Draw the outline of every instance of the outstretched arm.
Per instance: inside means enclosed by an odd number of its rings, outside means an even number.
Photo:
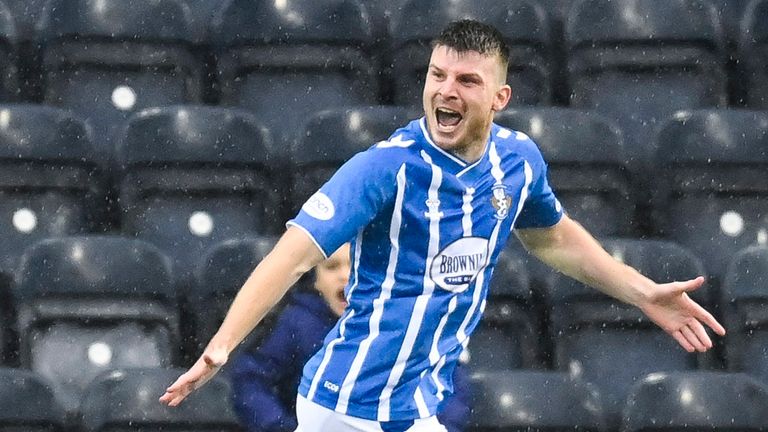
[[[705,351],[713,346],[704,326],[708,326],[720,335],[725,335],[725,330],[712,315],[690,298],[686,293],[700,287],[704,281],[703,276],[687,281],[658,284],[642,275],[634,269],[613,259],[581,225],[564,215],[560,221],[552,227],[520,230],[516,232],[525,247],[545,263],[565,274],[624,302],[637,306],[653,321],[673,337],[686,351]]]
[[[178,405],[193,391],[211,379],[226,362],[229,355],[263,318],[272,307],[281,299],[288,289],[306,272],[312,268],[324,258],[322,253],[306,233],[296,227],[289,227],[270,253],[263,259],[246,281],[235,298],[221,326],[209,343],[201,356],[188,371],[179,377],[160,398],[160,402],[173,406]]]

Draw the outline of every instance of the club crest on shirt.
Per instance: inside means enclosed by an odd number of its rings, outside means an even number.
[[[492,192],[491,203],[496,211],[494,216],[498,219],[503,219],[508,216],[512,202],[512,198],[507,193],[507,187],[502,184],[497,184],[492,187]]]

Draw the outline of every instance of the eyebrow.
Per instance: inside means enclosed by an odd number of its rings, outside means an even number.
[[[473,79],[481,82],[483,81],[482,76],[476,73],[462,73],[458,75],[460,77]],[[430,63],[428,67],[428,69],[433,70],[439,72],[444,72],[444,70],[437,66],[432,63]]]

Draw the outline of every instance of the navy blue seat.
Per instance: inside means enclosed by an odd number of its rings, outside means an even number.
[[[637,224],[634,220],[636,204],[630,176],[626,166],[626,152],[622,133],[613,122],[600,115],[585,111],[560,108],[512,108],[498,114],[495,121],[501,125],[527,134],[539,147],[548,165],[548,177],[551,185],[569,215],[582,224],[595,236],[630,236]]]
[[[479,373],[472,375],[474,400],[470,428],[471,432],[521,432],[525,431],[544,432],[588,431],[593,432],[606,431],[601,395],[589,384],[571,378],[566,373],[547,371],[498,371]]]
[[[744,17],[741,23],[741,30],[739,40],[739,63],[742,75],[745,80],[745,87],[743,92],[748,106],[755,109],[768,109],[768,1],[762,0],[753,0],[746,8]]]
[[[103,371],[119,367],[168,367],[178,359],[179,331],[179,314],[175,299],[170,261],[159,250],[144,242],[114,236],[85,236],[43,240],[26,250],[22,257],[14,290],[14,297],[18,308],[17,327],[20,339],[20,364],[38,373],[54,383],[55,394],[69,414],[76,412],[82,392],[91,380]]]
[[[292,167],[290,216],[293,216],[305,200],[324,184],[341,165],[357,153],[365,150],[380,141],[387,140],[396,129],[405,125],[420,114],[413,109],[389,106],[369,106],[363,107],[323,110],[310,117],[304,127],[301,139],[291,146],[290,159]]]
[[[23,99],[20,85],[19,74],[19,37],[17,27],[12,13],[10,9],[4,2],[0,2],[0,102],[5,102],[18,101]]]
[[[122,169],[120,183],[121,229],[124,234],[154,243],[174,259],[176,273],[181,282],[190,281],[200,258],[209,247],[226,239],[238,237],[250,233],[269,233],[282,228],[281,211],[276,196],[280,183],[274,179],[272,165],[277,163],[270,134],[252,115],[240,110],[201,106],[174,106],[144,110],[129,119],[118,142],[118,159]]]
[[[0,213],[3,221],[0,225],[0,271],[11,272],[15,270],[21,251],[26,247],[43,238],[84,233],[103,228],[107,216],[105,200],[106,186],[101,172],[93,158],[93,148],[86,128],[82,121],[62,110],[32,105],[0,105]]]
[[[550,331],[553,339],[554,367],[562,371],[568,371],[596,385],[605,399],[605,412],[611,427],[619,423],[622,405],[632,384],[650,372],[692,370],[713,364],[715,359],[708,355],[689,354],[670,336],[652,322],[638,309],[627,305],[561,274],[547,294],[550,310]],[[701,261],[685,249],[674,243],[656,240],[611,239],[603,241],[603,247],[617,259],[635,268],[641,273],[660,283],[693,278],[705,274]],[[708,308],[712,303],[712,295],[706,286],[690,294],[692,298]]]
[[[95,379],[87,389],[80,405],[83,432],[126,432],[130,431],[151,432],[179,431],[188,432],[237,432],[241,431],[231,407],[229,386],[222,378],[216,377],[187,398],[180,406],[171,408],[159,403],[157,399],[176,378],[186,371],[181,369],[164,369],[145,368],[141,369],[120,369],[105,373]]]
[[[703,259],[709,273],[719,279],[723,276],[727,264],[736,252],[750,245],[768,243],[768,178],[765,174],[768,169],[768,114],[759,111],[725,110],[703,110],[681,113],[664,126],[658,137],[657,176],[660,181],[656,188],[662,195],[655,204],[660,220],[658,224],[663,235],[689,248]]]
[[[379,92],[378,66],[372,49],[374,41],[373,32],[368,22],[368,12],[359,0],[294,0],[286,3],[243,0],[233,0],[228,3],[212,24],[212,40],[216,48],[218,75],[221,89],[220,104],[234,106],[250,109],[272,130],[276,140],[287,145],[298,138],[297,134],[307,117],[322,109],[351,105],[377,104]]]
[[[482,318],[473,333],[466,351],[466,362],[473,371],[492,371],[528,368],[543,368],[545,364],[545,345],[542,340],[544,311],[535,300],[524,258],[514,250],[506,249],[500,254],[492,279]]]
[[[421,106],[422,91],[428,67],[431,50],[430,43],[449,22],[461,19],[474,19],[495,26],[505,38],[511,50],[507,81],[513,89],[510,105],[546,105],[553,101],[553,57],[550,24],[543,8],[527,0],[512,0],[501,2],[490,0],[479,1],[475,0],[413,0],[404,5],[402,15],[394,25],[393,38],[392,68],[395,104]]]
[[[723,33],[714,5],[705,0],[584,0],[574,5],[566,22],[565,37],[568,53],[567,65],[571,106],[591,109],[618,120],[627,142],[627,149],[634,162],[631,167],[638,171],[651,165],[655,133],[662,122],[679,109],[726,106],[728,99]]]
[[[768,313],[768,248],[764,245],[748,247],[735,255],[728,268],[722,288],[723,320],[728,332],[725,338],[725,358],[728,371],[743,372],[755,377],[768,384]]]
[[[196,289],[188,294],[186,301],[195,318],[195,350],[199,355],[221,324],[236,294],[261,260],[270,252],[276,241],[275,237],[264,237],[251,236],[243,238],[226,240],[211,247],[201,260],[196,272]],[[273,309],[268,316],[248,337],[244,345],[250,346],[258,341],[268,332],[271,321],[277,311]]]
[[[652,374],[636,384],[628,397],[620,432],[681,432],[694,430],[701,431],[747,432],[765,431],[768,427],[768,389],[756,381],[743,374],[708,372],[681,372],[664,374]]]
[[[193,51],[194,34],[189,7],[181,0],[140,0],[128,2],[120,0],[51,0],[46,4],[41,22],[40,31],[43,79],[43,101],[48,104],[72,109],[87,119],[94,126],[97,148],[96,155],[106,162],[111,162],[113,137],[124,121],[135,111],[152,106],[200,102],[202,89],[203,63]]]
[[[37,374],[27,370],[15,368],[0,368],[0,420],[0,432],[64,432],[65,422],[64,412],[55,398],[50,384]]]

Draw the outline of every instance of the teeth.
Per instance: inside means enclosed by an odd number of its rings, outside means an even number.
[[[457,113],[459,112],[444,108],[437,108],[438,111],[441,111],[448,114],[459,114]]]

